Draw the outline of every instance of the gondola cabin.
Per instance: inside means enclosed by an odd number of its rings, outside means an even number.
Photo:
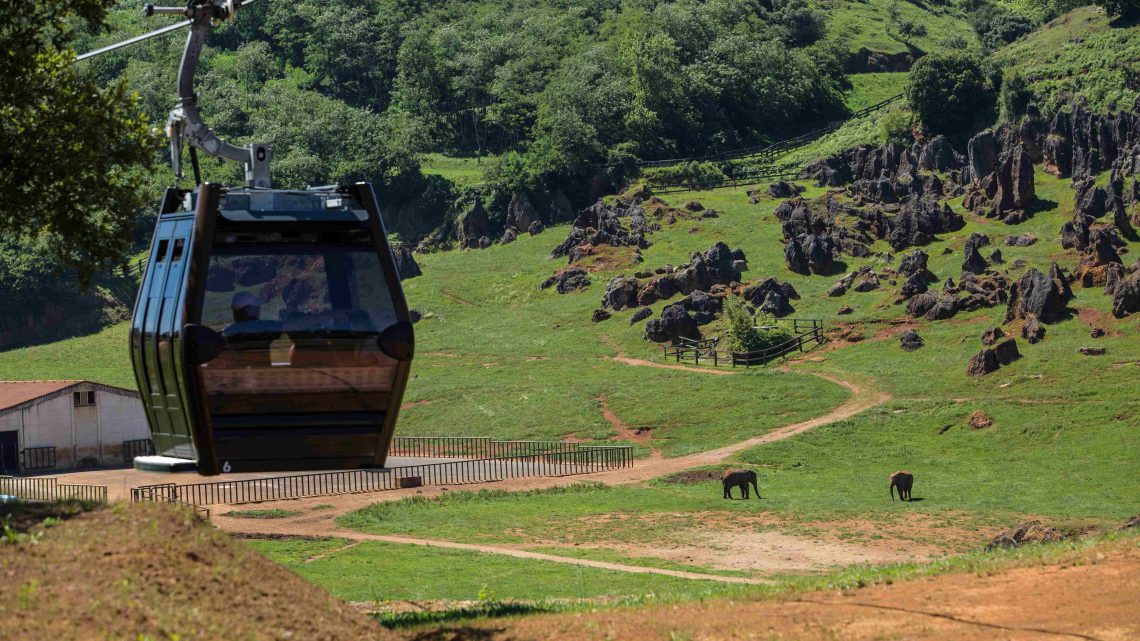
[[[399,276],[371,187],[366,184],[307,191],[231,188],[206,183],[192,191],[169,189],[161,207],[150,255],[132,318],[130,353],[157,455],[196,461],[200,475],[248,471],[342,469],[383,466],[409,372],[414,345],[412,327]]]

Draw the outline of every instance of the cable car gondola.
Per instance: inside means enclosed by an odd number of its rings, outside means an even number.
[[[414,336],[397,269],[372,188],[367,183],[300,190],[273,190],[269,180],[269,151],[263,144],[238,147],[219,140],[200,119],[191,82],[209,25],[231,18],[239,5],[230,0],[196,0],[185,9],[147,7],[147,13],[176,13],[188,16],[191,30],[179,75],[179,101],[168,123],[173,164],[180,177],[182,144],[188,142],[197,179],[196,149],[245,164],[248,187],[233,188],[201,182],[192,190],[168,188],[161,204],[150,254],[132,316],[130,354],[157,454],[164,461],[195,461],[200,475],[228,472],[339,469],[384,466],[414,352]]]

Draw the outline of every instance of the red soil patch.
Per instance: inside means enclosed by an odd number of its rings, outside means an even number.
[[[426,406],[430,405],[435,401],[428,399],[424,399],[422,400],[416,401],[402,404],[400,409],[405,410],[416,407],[422,406]]]
[[[1099,328],[1105,330],[1107,336],[1121,336],[1120,332],[1114,329],[1115,319],[1107,313],[1091,308],[1078,308],[1077,310],[1079,319],[1091,328]]]
[[[631,441],[643,444],[647,444],[651,438],[651,428],[643,427],[633,428],[622,421],[612,410],[609,406],[607,396],[603,394],[596,399],[600,404],[602,416],[618,433],[614,439]]]
[[[1065,562],[987,574],[967,573],[940,576],[852,590],[820,592],[770,601],[739,599],[527,617],[476,624],[455,639],[504,640],[508,639],[567,640],[610,638],[634,641],[678,638],[739,640],[755,638],[807,641],[868,641],[885,638],[924,641],[952,639],[960,641],[1075,639],[1114,641],[1140,638],[1140,617],[1136,617],[1136,603],[1140,602],[1140,550],[1133,541],[1099,546],[1091,550],[1071,554]]]
[[[191,511],[160,504],[123,504],[79,516],[47,529],[36,544],[0,545],[0,582],[0,628],[7,639],[161,639],[340,640],[390,639],[395,637],[346,604],[193,516]]]

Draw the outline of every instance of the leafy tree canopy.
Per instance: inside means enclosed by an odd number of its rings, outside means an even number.
[[[991,106],[992,98],[987,91],[986,78],[976,57],[964,53],[930,53],[915,63],[910,73],[906,90],[908,101],[921,122],[934,133],[953,134],[962,133],[979,117],[980,113]]]
[[[39,0],[31,2],[2,1],[0,9],[6,17],[0,24],[0,203],[0,231],[10,236],[44,240],[48,251],[77,270],[84,283],[101,268],[119,261],[130,242],[131,223],[146,199],[141,188],[147,168],[153,163],[159,143],[122,79],[103,84],[74,64],[74,52],[69,48],[74,36],[70,25],[77,21],[94,30],[102,26],[108,3],[100,0]]]

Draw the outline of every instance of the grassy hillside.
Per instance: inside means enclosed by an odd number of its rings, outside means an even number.
[[[1039,29],[993,54],[994,61],[1007,69],[1019,72],[1027,78],[1032,89],[1046,97],[1045,106],[1050,108],[1077,93],[1084,95],[1091,110],[1099,112],[1114,108],[1130,108],[1139,94],[1133,79],[1140,70],[1140,28],[1133,22],[1111,21],[1100,7],[1089,6],[1061,16]]]
[[[961,38],[972,48],[978,47],[976,37],[966,21],[964,13],[949,5],[903,2],[891,0],[821,0],[819,4],[828,14],[828,29],[830,35],[843,38],[852,52],[862,49],[890,54],[909,52],[927,52],[944,49],[947,39],[953,37]],[[927,34],[910,38],[902,37],[890,24],[890,11],[893,6],[901,18],[924,26]]]

